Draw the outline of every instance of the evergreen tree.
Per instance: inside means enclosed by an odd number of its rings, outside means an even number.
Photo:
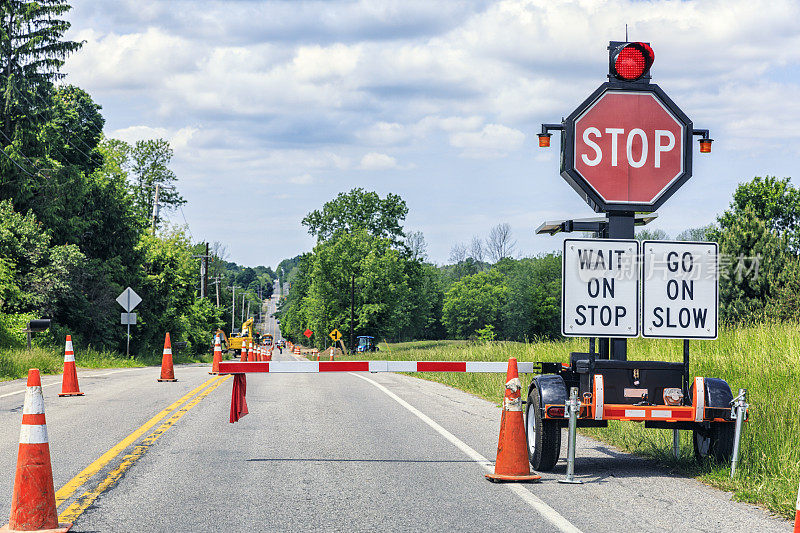
[[[2,114],[0,118],[0,147],[5,155],[0,160],[0,197],[15,199],[15,207],[26,209],[40,181],[46,178],[40,170],[50,167],[44,157],[44,148],[37,134],[38,126],[46,121],[51,105],[52,84],[64,76],[59,71],[66,57],[80,48],[82,43],[62,39],[71,24],[61,18],[71,7],[65,0],[41,0],[35,1],[3,0],[0,4],[0,87],[2,91]]]

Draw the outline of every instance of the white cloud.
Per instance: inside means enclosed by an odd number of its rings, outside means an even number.
[[[298,185],[307,185],[313,183],[313,178],[310,174],[306,173],[301,175],[293,177],[289,179],[290,183]]]
[[[521,147],[525,138],[525,134],[518,130],[499,124],[487,124],[482,130],[474,132],[462,132],[451,135],[450,140],[451,145],[463,149],[462,155],[469,157],[500,157]]]
[[[714,0],[698,2],[615,0],[514,0],[435,3],[428,0],[284,1],[196,0],[125,1],[84,0],[69,13],[71,39],[87,40],[82,50],[67,59],[65,82],[82,86],[103,108],[109,135],[130,141],[161,136],[171,141],[186,197],[204,206],[223,178],[232,190],[252,189],[254,195],[273,195],[277,186],[309,180],[315,185],[303,189],[301,212],[313,209],[345,188],[363,185],[364,175],[351,170],[415,169],[396,181],[392,175],[379,185],[402,194],[409,204],[442,213],[429,223],[437,224],[476,199],[471,196],[489,171],[511,183],[518,176],[557,174],[558,142],[549,152],[533,147],[540,122],[558,122],[606,79],[607,41],[622,38],[626,22],[632,38],[650,41],[655,49],[654,82],[658,83],[700,128],[711,129],[716,157],[698,158],[693,184],[701,184],[701,165],[721,183],[741,181],[749,171],[791,175],[800,139],[800,69],[799,2],[787,0]],[[560,180],[536,181],[536,193],[568,207],[579,200]],[[715,186],[716,204],[726,205],[731,190]],[[452,243],[430,243],[434,259],[437,246],[447,251]],[[486,200],[487,217],[496,216],[490,200]],[[531,181],[519,181],[521,190]]]
[[[363,170],[386,170],[399,168],[397,161],[395,158],[383,153],[372,152],[364,155],[361,160],[359,168]]]

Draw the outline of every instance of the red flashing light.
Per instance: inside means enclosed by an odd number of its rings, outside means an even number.
[[[711,153],[711,145],[713,141],[712,139],[700,139],[699,144],[700,142],[700,153]]]
[[[612,54],[611,73],[615,78],[625,81],[635,81],[645,76],[648,72],[654,61],[654,53],[651,47],[646,43],[637,42],[633,43],[627,43],[616,48]]]

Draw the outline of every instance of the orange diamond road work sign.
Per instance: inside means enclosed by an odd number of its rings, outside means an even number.
[[[309,330],[311,329],[306,329],[303,334],[308,338],[309,338],[313,335],[313,331]]]

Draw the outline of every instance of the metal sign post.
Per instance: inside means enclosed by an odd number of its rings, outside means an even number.
[[[136,323],[136,314],[130,312],[141,303],[142,299],[132,288],[128,287],[118,296],[116,300],[123,308],[127,312],[122,314],[121,323],[127,325],[126,352],[126,356],[130,358],[130,325]]]

